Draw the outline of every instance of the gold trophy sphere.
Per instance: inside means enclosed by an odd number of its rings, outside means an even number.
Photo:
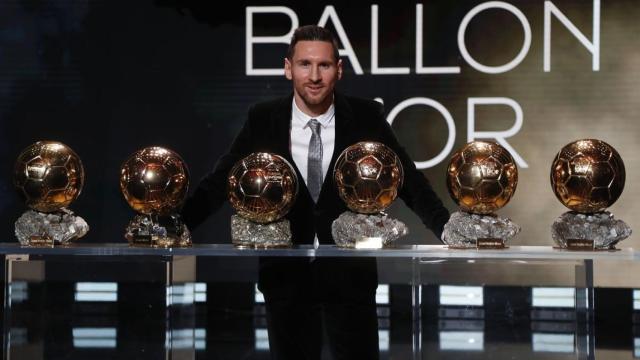
[[[298,179],[295,171],[289,162],[279,155],[270,153],[258,152],[249,155],[235,164],[228,175],[228,198],[232,206],[240,216],[257,223],[265,224],[278,220],[286,215],[293,205],[298,191]]]
[[[80,158],[74,151],[64,144],[54,141],[38,141],[22,151],[18,157],[14,169],[14,184],[20,196],[31,209],[46,213],[55,211],[70,205],[80,195],[84,182],[84,170]]]
[[[497,143],[485,141],[474,141],[467,144],[452,156],[447,171],[447,187],[452,198],[464,212],[479,214],[490,214],[503,207],[510,201],[516,189],[518,180],[518,169],[512,157],[507,150]]]
[[[132,208],[137,212],[149,215],[168,215],[178,208],[188,191],[189,175],[185,162],[179,155],[171,150],[160,147],[146,147],[132,154],[121,166],[120,181],[120,188],[125,199]]]
[[[346,148],[337,159],[334,169],[334,177],[339,195],[349,209],[356,213],[373,214],[378,213],[386,209],[397,197],[403,182],[403,168],[400,160],[394,152],[382,143],[367,141],[357,143]]]
[[[550,179],[552,188],[556,196],[561,203],[571,210],[582,213],[593,213],[602,211],[613,204],[619,197],[623,190],[625,182],[625,169],[623,161],[617,151],[610,145],[600,140],[594,139],[581,139],[566,145],[558,152],[551,166]]]

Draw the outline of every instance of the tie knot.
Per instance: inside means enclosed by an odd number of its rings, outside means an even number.
[[[320,131],[320,122],[316,119],[313,118],[308,121],[308,125],[312,131],[313,134],[315,134],[319,135]]]

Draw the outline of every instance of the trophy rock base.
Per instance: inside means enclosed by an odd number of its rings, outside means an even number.
[[[266,224],[260,224],[249,220],[237,215],[232,215],[231,222],[231,236],[233,245],[238,248],[268,248],[289,247],[292,245],[291,238],[290,224],[288,220],[284,219]]]
[[[355,213],[350,211],[346,211],[339,216],[332,224],[332,236],[337,246],[348,248],[377,248],[389,246],[396,240],[401,237],[408,234],[408,228],[404,223],[398,220],[390,218],[385,214],[368,215]]]
[[[456,210],[451,216],[448,222],[445,224],[442,236],[443,242],[452,248],[458,248],[462,249],[469,248],[485,248],[490,249],[504,248],[506,243],[521,231],[521,227],[507,218],[503,218],[493,214],[488,215],[473,214]]]
[[[625,239],[631,235],[632,230],[624,221],[615,219],[613,215],[608,211],[604,211],[591,214],[584,214],[570,211],[563,214],[554,221],[551,228],[552,237],[555,243],[561,248],[579,250],[598,250],[615,249],[615,245],[620,241]]]
[[[32,210],[29,210],[22,214],[15,223],[15,234],[22,246],[46,246],[63,245],[73,240],[78,239],[85,235],[88,231],[89,227],[85,220],[79,216],[75,216],[71,210],[62,207],[60,210],[49,213],[45,213]]]
[[[179,247],[189,247],[192,245],[190,233],[186,225],[180,219],[178,215],[171,215],[167,217],[163,217],[161,222],[156,216],[142,214],[138,214],[131,220],[126,229],[125,238],[129,241],[129,245],[135,247],[158,247],[162,248]]]

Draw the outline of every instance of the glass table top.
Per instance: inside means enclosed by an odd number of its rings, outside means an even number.
[[[300,245],[289,248],[255,249],[239,249],[230,244],[199,244],[186,248],[163,248],[131,247],[125,243],[84,244],[80,243],[67,246],[45,247],[23,247],[16,243],[1,243],[0,248],[0,254],[51,255],[125,256],[129,255],[138,256],[142,255],[159,256],[246,256],[250,257],[263,256],[294,257],[369,257],[455,259],[530,259],[583,260],[587,259],[600,260],[640,260],[640,253],[631,248],[624,248],[608,251],[579,251],[559,249],[548,246],[511,246],[505,249],[488,249],[484,250],[470,249],[450,249],[444,245],[409,245],[378,249],[352,249],[340,248],[334,245],[321,245],[315,248],[311,245]]]

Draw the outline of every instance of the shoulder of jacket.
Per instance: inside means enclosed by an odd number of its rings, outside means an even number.
[[[276,109],[281,106],[286,106],[287,101],[291,101],[289,96],[281,97],[255,103],[250,107],[250,112],[257,112],[262,113],[272,111]]]

